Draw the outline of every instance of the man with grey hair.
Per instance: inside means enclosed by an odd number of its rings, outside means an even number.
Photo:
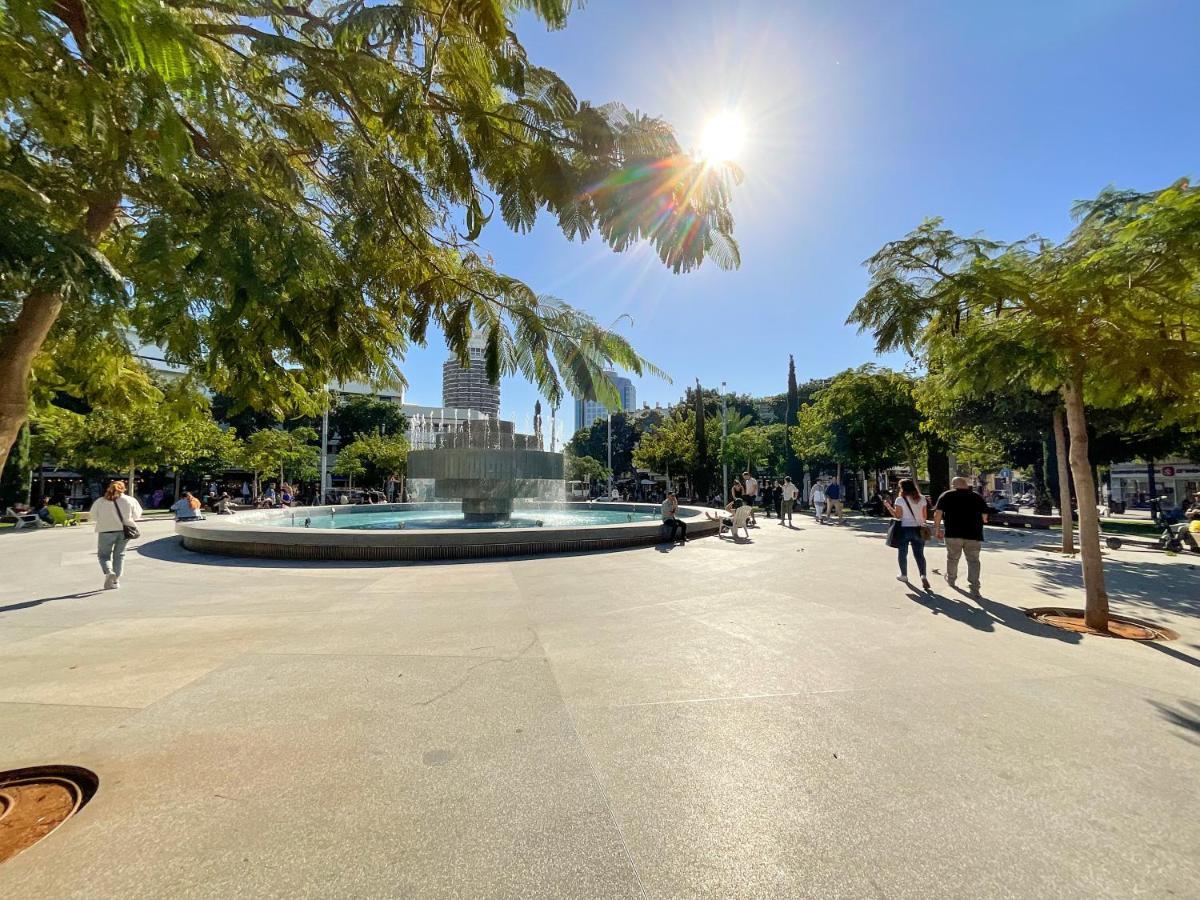
[[[970,488],[969,480],[960,476],[952,479],[951,488],[939,497],[934,508],[934,520],[937,538],[945,540],[947,550],[946,581],[951,587],[955,586],[960,558],[965,554],[967,559],[968,581],[973,596],[980,593],[980,555],[983,538],[983,526],[987,519],[988,508],[982,497]]]

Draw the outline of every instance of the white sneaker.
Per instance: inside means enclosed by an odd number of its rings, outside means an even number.
[[[903,582],[908,582],[908,576],[902,574],[897,576],[897,580]]]
[[[119,589],[121,585],[118,577],[114,575],[113,578],[111,588],[114,589]]]
[[[105,575],[104,590],[111,590],[117,587],[117,580],[116,576],[112,574]]]

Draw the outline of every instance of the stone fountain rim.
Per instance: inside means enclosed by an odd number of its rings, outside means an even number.
[[[660,519],[605,524],[523,528],[407,530],[383,531],[273,526],[268,522],[331,509],[329,505],[284,510],[256,510],[235,514],[242,524],[227,517],[211,516],[199,522],[176,522],[176,531],[188,549],[230,555],[296,559],[413,559],[466,558],[481,556],[522,555],[593,550],[659,543],[663,539]],[[458,509],[456,501],[424,503],[333,506],[334,516],[420,508]],[[704,507],[681,506],[679,512],[689,526],[689,537],[716,534],[719,523],[704,516]],[[561,507],[658,513],[658,504],[563,502]]]

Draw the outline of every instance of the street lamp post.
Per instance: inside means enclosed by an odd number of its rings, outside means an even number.
[[[607,463],[609,472],[608,481],[608,490],[609,498],[611,499],[613,487],[612,454],[612,442],[611,423],[612,417],[610,412],[607,417]]]
[[[722,431],[721,449],[722,463],[722,478],[723,482],[722,503],[729,499],[728,488],[728,466],[726,460],[725,448],[727,437],[727,420],[726,393],[726,383],[722,382],[721,387]]]

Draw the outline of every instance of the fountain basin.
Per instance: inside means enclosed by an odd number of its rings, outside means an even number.
[[[176,529],[185,547],[194,551],[235,556],[303,560],[418,560],[478,558],[592,551],[661,543],[665,539],[657,504],[621,503],[535,503],[516,501],[510,522],[488,523],[465,519],[457,502],[308,507],[248,511],[229,516],[211,516],[199,522],[177,522]],[[717,533],[718,523],[705,517],[702,507],[681,507],[678,516],[688,524],[689,539]],[[380,527],[390,515],[398,527]]]

